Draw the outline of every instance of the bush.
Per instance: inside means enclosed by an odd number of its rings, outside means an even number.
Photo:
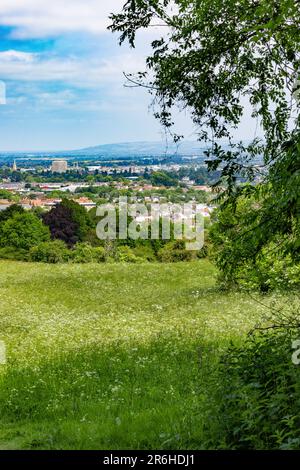
[[[36,245],[42,242],[50,240],[50,233],[48,228],[43,225],[42,221],[33,214],[29,212],[17,213],[0,225],[0,246],[5,247],[5,246],[14,247],[18,249],[27,250]]]
[[[29,254],[31,261],[49,263],[53,264],[66,262],[70,258],[69,251],[66,246],[65,243],[59,240],[54,240],[56,241],[45,242],[31,248]]]
[[[97,263],[105,261],[105,249],[102,247],[93,247],[87,243],[77,243],[75,247],[71,252],[71,258],[74,263],[88,263],[97,262]]]
[[[216,385],[217,390],[215,400],[219,405],[217,412],[219,425],[217,432],[221,448],[234,449],[248,449],[252,450],[271,449],[300,449],[300,368],[294,365],[292,361],[292,339],[300,339],[300,328],[281,330],[275,329],[277,328],[258,332],[253,336],[248,337],[243,347],[232,347],[223,359]],[[215,441],[216,435],[211,440]]]
[[[299,217],[289,217],[289,223],[282,223],[282,217],[275,217],[264,213],[262,209],[265,203],[265,197],[270,198],[269,189],[262,185],[253,186],[246,185],[239,188],[240,195],[237,200],[230,198],[220,205],[219,209],[214,214],[215,222],[210,228],[209,235],[212,246],[211,252],[221,273],[219,280],[223,287],[228,288],[241,286],[251,289],[258,289],[264,293],[277,289],[300,288],[300,255],[299,244],[300,222]],[[282,216],[288,214],[290,210],[280,208]],[[281,190],[279,194],[285,194]],[[274,203],[273,198],[269,201]],[[281,208],[276,205],[274,207]]]
[[[87,243],[88,243],[94,247],[102,247],[106,244],[105,243],[104,241],[99,239],[97,235],[96,230],[95,228],[90,228],[87,232],[85,236],[83,241]]]
[[[157,255],[159,261],[164,262],[172,262],[189,261],[194,260],[197,254],[194,251],[186,250],[185,245],[185,241],[181,240],[177,240],[168,243],[161,249],[159,250]]]
[[[262,252],[262,256],[258,258],[255,266],[250,265],[250,269],[245,269],[241,274],[241,283],[248,287],[262,290],[263,291],[267,291],[277,289],[281,289],[285,290],[300,287],[300,263],[296,263],[292,259],[290,255],[280,258],[277,256],[272,254],[272,250],[275,250],[273,244]]]
[[[16,214],[24,214],[25,212],[25,211],[22,206],[15,204],[14,204],[1,211],[0,212],[0,225],[3,221],[4,222],[12,217]]]
[[[104,247],[93,247],[94,261],[98,263],[101,263],[106,261],[106,255]]]
[[[196,255],[198,259],[203,259],[208,257],[209,251],[209,250],[207,246],[205,246],[200,250],[198,251]]]
[[[227,289],[237,286],[251,290],[259,290],[264,293],[274,290],[296,289],[300,287],[300,262],[296,263],[291,257],[290,255],[280,258],[272,253],[272,245],[265,250],[263,250],[261,255],[253,262],[246,262],[242,265],[236,268],[234,279],[225,272],[221,273],[219,276],[219,284]]]
[[[10,260],[23,261],[27,261],[28,259],[28,251],[23,249],[16,249],[15,247],[5,246],[7,247],[0,248],[0,258],[3,259]]]
[[[151,245],[138,245],[132,249],[134,255],[137,256],[137,257],[150,262],[156,261],[156,257],[154,251],[151,246]]]
[[[141,261],[142,261],[142,259],[135,255],[134,251],[128,246],[122,246],[117,248],[117,261],[131,263],[137,263]]]

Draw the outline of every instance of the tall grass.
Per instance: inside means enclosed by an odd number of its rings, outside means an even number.
[[[218,416],[214,417],[211,395],[219,355],[223,353],[232,339],[240,343],[262,313],[262,307],[242,293],[220,293],[215,286],[215,270],[207,260],[192,263],[129,265],[58,265],[54,266],[8,262],[0,262],[0,339],[6,343],[8,363],[0,367],[0,448],[75,449],[198,449],[211,447],[209,427],[217,426]]]

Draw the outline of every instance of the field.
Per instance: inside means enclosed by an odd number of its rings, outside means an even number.
[[[192,263],[162,264],[44,265],[0,261],[0,340],[5,342],[7,350],[7,364],[0,366],[0,449],[201,449],[210,446],[206,439],[207,422],[205,412],[210,405],[209,382],[214,370],[214,361],[231,340],[240,341],[263,313],[263,308],[246,294],[219,292],[215,285],[215,269],[207,260]],[[204,364],[203,357],[210,358]]]

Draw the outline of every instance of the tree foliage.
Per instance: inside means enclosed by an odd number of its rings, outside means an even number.
[[[8,207],[4,210],[0,212],[0,224],[5,221],[12,217],[14,215],[18,213],[22,215],[25,211],[22,206],[15,204],[14,204]]]
[[[121,33],[120,44],[127,40],[134,48],[138,30],[160,24],[162,33],[152,43],[153,53],[147,58],[146,70],[128,77],[133,85],[147,87],[152,95],[157,108],[155,115],[166,128],[172,129],[174,106],[189,112],[196,127],[199,140],[208,143],[207,160],[210,170],[220,170],[220,181],[227,189],[222,195],[222,208],[230,219],[218,225],[222,241],[218,261],[221,269],[234,270],[237,261],[258,260],[271,244],[275,242],[275,252],[284,257],[288,255],[294,260],[299,260],[300,168],[299,105],[300,25],[300,1],[296,0],[129,0],[125,4],[121,13],[112,15],[111,31]],[[263,133],[263,139],[254,138],[251,143],[233,142],[233,129],[238,129],[244,114],[246,102],[252,110],[252,114]],[[250,187],[238,184],[242,178],[257,184]],[[248,207],[246,213],[239,217],[240,211],[236,212],[241,205]],[[227,145],[220,144],[227,139]],[[175,135],[175,140],[181,139]]]
[[[127,39],[131,45],[135,46],[136,34],[139,29],[149,27],[155,22],[167,27],[164,35],[152,42],[153,54],[147,58],[147,71],[138,73],[136,79],[137,83],[148,87],[162,109],[157,115],[165,126],[172,125],[172,107],[177,104],[189,110],[195,123],[198,127],[200,140],[209,138],[208,131],[212,132],[213,139],[230,137],[232,126],[238,126],[243,113],[243,107],[240,97],[247,96],[252,105],[254,115],[259,117],[265,133],[266,141],[265,156],[268,161],[273,159],[277,141],[285,140],[288,134],[287,125],[291,113],[289,98],[285,92],[285,87],[292,93],[295,87],[295,79],[299,72],[299,0],[258,0],[213,0],[130,0],[125,3],[122,13],[112,16],[111,30],[121,32],[120,43]]]
[[[23,213],[16,213],[11,217],[1,224],[0,231],[0,246],[5,247],[13,247],[17,249],[28,250],[37,244],[50,240],[50,236],[48,228],[34,214],[25,212]]]
[[[77,242],[82,241],[87,232],[89,220],[86,210],[76,202],[70,200],[64,199],[61,203],[57,204],[49,213],[44,214],[43,219],[44,223],[49,227],[52,239],[58,239],[64,241],[69,247],[74,246]]]

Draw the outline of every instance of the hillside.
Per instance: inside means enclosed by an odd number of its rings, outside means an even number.
[[[175,155],[181,155],[189,157],[195,156],[204,158],[204,149],[199,142],[188,141],[184,141],[177,145],[172,142],[165,143],[164,141],[155,142],[145,141],[139,142],[130,142],[107,144],[80,149],[71,149],[66,151],[16,152],[4,152],[0,151],[0,162],[10,162],[16,159],[29,158],[34,159],[43,157],[50,158],[61,156],[78,158],[83,157],[97,157],[101,159],[124,158],[132,157],[136,158],[148,156],[153,157],[161,157]]]
[[[214,359],[228,344],[230,340],[242,338],[262,313],[263,308],[245,294],[219,292],[215,287],[215,269],[207,260],[192,263],[129,265],[59,265],[27,264],[1,261],[0,266],[0,340],[6,343],[8,365],[0,365],[0,448],[53,449],[201,448],[205,445],[206,411],[210,404],[208,381],[212,375]],[[206,351],[209,364],[208,369],[202,366],[202,358]]]
[[[178,154],[190,156],[196,155],[201,157],[204,153],[204,149],[199,142],[188,141],[184,141],[177,145],[171,141],[167,143],[162,141],[156,142],[143,141],[141,142],[130,142],[120,143],[101,145],[73,151],[71,153],[75,155],[97,155],[110,156],[112,155],[122,157],[130,155],[133,156],[145,156],[147,155],[158,156]]]

